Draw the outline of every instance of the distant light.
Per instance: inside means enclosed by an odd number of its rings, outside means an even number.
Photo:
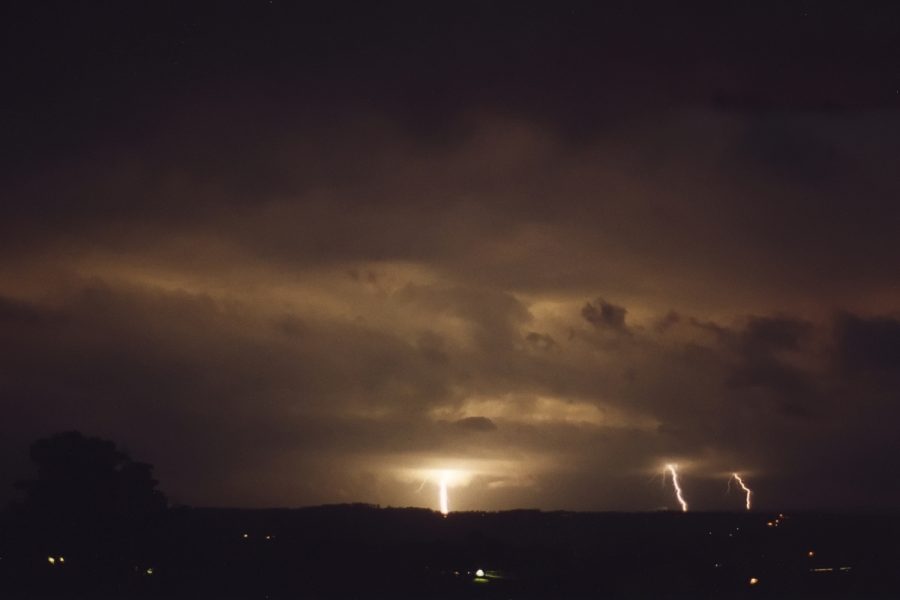
[[[480,569],[477,569],[475,573],[476,576],[479,577],[484,577],[485,573],[484,570]]]
[[[749,584],[752,585],[756,585],[759,583],[759,579],[755,577],[751,577],[749,580]]]
[[[849,566],[841,566],[843,567],[839,567],[839,570],[844,572],[849,571],[853,568]]]
[[[739,485],[746,495],[745,502],[746,510],[751,510],[751,501],[752,491],[746,485],[743,480],[738,473],[733,473],[732,478],[737,481]]]
[[[664,469],[664,477],[667,470],[671,475],[673,486],[676,492],[676,496],[677,500],[681,506],[683,512],[688,512],[688,505],[683,496],[683,493],[678,480],[677,465],[673,464],[667,464]]]
[[[767,526],[772,527],[776,524],[770,520],[768,523],[767,521]]]
[[[271,536],[270,535],[266,535],[265,538],[266,540],[270,540],[271,538]]]
[[[441,513],[445,516],[449,513],[448,494],[447,489],[447,478],[445,474],[439,481],[439,509]]]
[[[245,539],[249,538],[249,534],[247,533],[245,533],[241,536]]]
[[[148,567],[145,572],[148,575],[153,575],[154,571],[154,570],[152,567]]]
[[[815,556],[815,552],[811,550],[809,552],[808,550],[807,556],[811,558]]]
[[[60,563],[64,563],[65,561],[64,557],[62,556],[61,555],[58,559]]]
[[[819,568],[814,568],[810,569],[811,572],[820,573],[829,572],[833,572],[834,568],[832,567],[821,567]]]
[[[54,557],[50,556],[49,555],[47,559],[49,563],[49,564],[54,565],[56,564],[56,560]]]

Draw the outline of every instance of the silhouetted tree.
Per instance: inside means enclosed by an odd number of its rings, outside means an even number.
[[[152,478],[152,465],[134,461],[112,442],[95,437],[87,437],[76,431],[68,431],[38,440],[31,446],[30,455],[37,468],[37,478],[16,484],[25,491],[23,509],[43,531],[58,539],[85,536],[122,537],[144,528],[152,517],[162,512],[167,504],[164,494],[155,489],[158,482]]]

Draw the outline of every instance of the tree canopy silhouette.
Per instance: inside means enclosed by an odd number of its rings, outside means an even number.
[[[31,512],[66,522],[81,521],[114,520],[140,518],[163,510],[167,503],[165,496],[155,488],[158,483],[152,476],[151,464],[133,461],[125,452],[118,449],[113,442],[96,437],[87,437],[76,431],[67,431],[38,440],[31,447],[29,455],[38,468],[36,479],[19,482],[18,486],[26,492],[24,507]]]

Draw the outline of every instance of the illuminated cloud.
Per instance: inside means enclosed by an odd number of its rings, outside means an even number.
[[[0,487],[8,497],[27,469],[27,444],[50,431],[75,428],[113,439],[155,467],[163,490],[178,503],[277,506],[349,501],[434,507],[435,490],[416,492],[429,472],[465,472],[449,486],[452,508],[650,509],[671,505],[671,491],[657,486],[661,464],[676,463],[693,509],[724,508],[721,474],[746,473],[762,504],[812,508],[825,496],[838,505],[897,505],[900,487],[872,473],[898,467],[896,388],[900,377],[898,181],[885,166],[897,162],[900,118],[874,85],[853,85],[870,70],[846,67],[841,86],[823,86],[820,77],[835,40],[801,45],[808,61],[748,72],[714,39],[715,52],[690,51],[677,62],[661,41],[697,27],[670,27],[638,44],[634,33],[655,26],[636,16],[619,27],[604,14],[562,46],[524,27],[507,57],[476,31],[441,30],[414,45],[374,36],[366,21],[357,33],[367,60],[330,51],[330,30],[305,12],[285,43],[291,57],[268,56],[265,44],[248,49],[247,68],[212,82],[220,68],[192,55],[198,72],[162,82],[139,77],[131,85],[86,64],[73,97],[69,78],[24,68],[4,126],[10,149],[0,179],[0,376],[5,409],[0,430]],[[257,86],[259,66],[278,71],[283,91]],[[796,41],[774,40],[772,56],[794,56]],[[867,47],[854,37],[841,48],[858,59]],[[74,55],[91,64],[95,52],[73,48]],[[894,36],[887,19],[873,34]],[[14,47],[38,48],[27,35]],[[296,68],[297,56],[317,68]]]

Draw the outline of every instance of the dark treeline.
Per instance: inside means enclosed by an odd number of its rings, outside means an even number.
[[[7,598],[342,598],[355,597],[477,598],[686,597],[895,597],[900,585],[898,573],[900,520],[897,515],[738,514],[718,513],[580,513],[527,511],[451,513],[447,518],[427,509],[378,507],[362,504],[271,510],[168,508],[148,465],[136,462],[108,442],[67,432],[38,442],[31,448],[38,476],[21,484],[24,499],[4,511],[0,527],[0,596]]]

